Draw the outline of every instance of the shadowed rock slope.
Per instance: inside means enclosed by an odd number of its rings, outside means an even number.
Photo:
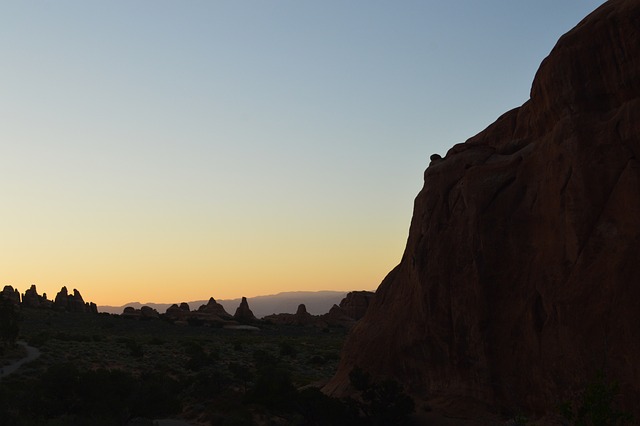
[[[640,1],[616,0],[604,4],[561,38],[538,70],[527,103],[505,114],[478,135],[452,148],[442,160],[435,156],[426,171],[424,186],[416,199],[406,248],[400,264],[383,280],[364,318],[355,326],[345,346],[339,371],[324,390],[336,394],[346,389],[349,371],[357,365],[374,373],[398,378],[417,394],[471,399],[514,412],[548,413],[557,409],[558,402],[571,399],[600,369],[619,384],[623,407],[640,416],[640,265]]]

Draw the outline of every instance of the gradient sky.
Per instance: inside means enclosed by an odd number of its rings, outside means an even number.
[[[603,1],[580,0],[338,1],[265,1],[62,0],[1,2],[0,28],[0,284],[11,284],[22,292],[33,283],[52,298],[62,285],[80,290],[85,300],[116,306],[130,301],[178,302],[213,297],[221,299],[298,290],[338,290],[373,289],[400,260],[407,237],[413,201],[422,185],[422,175],[432,153],[445,154],[449,147],[478,133],[504,112],[527,101],[535,70],[560,37]]]

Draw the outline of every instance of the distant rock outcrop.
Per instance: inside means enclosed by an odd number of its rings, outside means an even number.
[[[286,313],[276,314],[270,315],[263,318],[264,320],[274,324],[281,325],[288,325],[303,326],[314,325],[318,322],[318,317],[314,316],[307,312],[305,304],[300,304],[295,314]]]
[[[246,297],[242,297],[241,302],[236,311],[233,318],[240,322],[253,322],[258,321],[249,307]]]
[[[338,326],[343,327],[349,329],[353,327],[356,323],[356,319],[348,315],[347,311],[338,305],[334,305],[327,314],[321,316],[322,323],[328,326],[332,326],[334,327]]]
[[[298,291],[296,292],[284,292],[276,294],[251,297],[251,309],[257,318],[261,318],[274,313],[294,313],[299,304],[304,303],[309,313],[316,315],[328,312],[333,305],[339,303],[344,297],[347,292],[339,291]],[[165,312],[171,305],[171,303],[156,303],[150,302],[144,303],[136,302],[133,302],[118,306],[99,305],[100,312],[105,312],[114,314],[118,314],[122,313],[124,308],[129,306],[139,309],[143,306],[148,306],[153,308],[160,312]],[[239,297],[238,299],[216,299],[216,303],[222,305],[227,312],[234,312],[241,301]],[[208,304],[208,300],[195,300],[188,302],[190,306],[199,306]]]
[[[53,301],[47,299],[46,292],[41,296],[38,294],[35,283],[22,295],[22,305],[26,307],[35,308],[44,308],[48,309],[53,307]]]
[[[329,327],[340,327],[351,328],[364,314],[374,294],[373,292],[365,291],[355,291],[347,294],[342,300],[339,305],[333,305],[329,312],[325,314],[315,316],[308,313],[304,304],[299,305],[297,312],[295,314],[283,313],[270,315],[263,318],[273,324],[282,325],[313,326],[322,328]]]
[[[143,320],[156,319],[160,318],[159,313],[154,309],[148,306],[142,306],[139,310],[132,307],[126,307],[121,315],[122,317],[127,318],[138,319]]]
[[[63,286],[54,299],[53,306],[55,309],[69,312],[88,313],[97,313],[97,306],[93,303],[85,303],[80,293],[77,289],[73,289],[73,294],[69,296],[66,286]]]
[[[55,309],[63,311],[76,312],[97,313],[97,305],[94,303],[85,303],[78,290],[74,290],[73,295],[69,295],[66,287],[62,287],[61,291],[56,296],[55,301],[48,300],[46,293],[41,296],[37,293],[36,285],[32,284],[21,297],[20,292],[7,284],[0,293],[0,297],[10,300],[15,304],[26,308]]]
[[[339,306],[347,316],[357,321],[363,317],[367,310],[375,294],[374,292],[366,291],[352,291],[347,294],[345,298],[341,301]]]
[[[165,315],[167,319],[182,323],[190,323],[210,325],[220,326],[238,324],[233,318],[212,296],[205,305],[201,305],[197,310],[190,310],[189,304],[184,302],[179,305],[174,304],[167,308]]]
[[[20,294],[18,290],[13,288],[11,285],[5,285],[0,295],[0,297],[9,300],[13,303],[17,305],[20,304]]]
[[[348,374],[355,365],[378,375],[396,377],[414,392],[447,401],[479,401],[499,411],[542,414],[555,411],[559,401],[570,401],[601,371],[620,384],[618,403],[640,419],[640,308],[640,103],[640,2],[636,0],[610,0],[561,38],[539,69],[532,85],[530,101],[502,116],[480,134],[450,149],[444,158],[433,158],[425,173],[423,189],[416,198],[407,244],[400,264],[383,280],[363,319],[354,328],[345,345],[337,374],[324,390],[337,395],[348,386]]]
[[[181,305],[174,304],[167,308],[165,315],[170,319],[175,320],[184,320],[189,317],[190,311],[188,304],[184,303],[179,304]]]
[[[225,309],[221,304],[217,303],[215,299],[212,296],[205,305],[201,305],[198,310],[199,313],[209,314],[214,315],[220,318],[225,320],[229,320],[234,319]]]

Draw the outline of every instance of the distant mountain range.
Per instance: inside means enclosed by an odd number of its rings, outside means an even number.
[[[266,295],[247,298],[250,308],[256,317],[259,318],[276,313],[295,313],[299,304],[305,304],[307,311],[315,316],[327,313],[334,304],[339,304],[348,292],[340,291],[297,291],[295,292],[284,292],[273,295]],[[148,303],[132,302],[121,306],[98,306],[98,311],[116,314],[121,314],[125,307],[132,307],[136,309],[146,306],[156,309],[162,315],[173,303]],[[229,314],[233,315],[240,304],[241,298],[235,299],[216,299],[225,309]],[[196,310],[202,305],[207,304],[208,299],[187,302],[191,310]],[[184,301],[173,302],[179,304]]]

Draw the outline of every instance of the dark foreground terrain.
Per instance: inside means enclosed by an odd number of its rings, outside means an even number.
[[[162,319],[134,320],[107,314],[98,315],[23,308],[20,312],[20,333],[18,339],[41,351],[41,356],[0,380],[0,413],[3,425],[102,425],[153,424],[152,419],[181,418],[195,425],[310,424],[376,424],[401,423],[413,406],[396,382],[372,384],[366,375],[355,372],[358,387],[365,390],[364,399],[331,399],[317,390],[335,371],[346,332],[343,328],[325,328],[262,325],[258,331],[175,325]],[[26,353],[21,345],[5,347],[2,359],[5,366]]]

